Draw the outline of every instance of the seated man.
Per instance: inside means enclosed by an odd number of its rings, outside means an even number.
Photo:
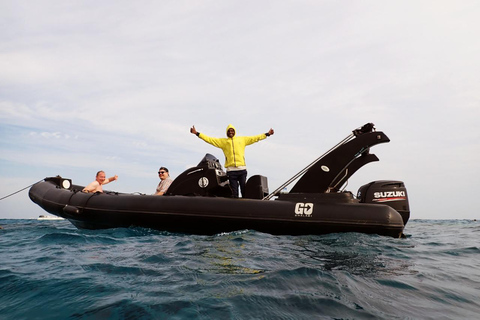
[[[164,195],[169,187],[173,181],[170,177],[168,169],[165,167],[160,167],[159,171],[158,172],[160,180],[161,180],[156,189],[156,191],[154,195]]]
[[[102,184],[103,185],[109,183],[118,179],[118,176],[116,175],[107,179],[104,171],[98,171],[96,175],[96,180],[91,183],[82,190],[83,192],[92,193],[99,192],[103,192]]]

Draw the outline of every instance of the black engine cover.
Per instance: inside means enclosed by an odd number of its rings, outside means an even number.
[[[401,214],[405,226],[410,216],[410,212],[407,192],[404,183],[401,181],[394,181],[383,180],[379,181],[374,181],[360,187],[357,193],[357,199],[362,203],[383,204],[391,207]]]

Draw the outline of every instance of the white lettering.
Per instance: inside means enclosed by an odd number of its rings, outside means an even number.
[[[383,203],[395,201],[399,201],[406,200],[406,192],[404,191],[387,191],[383,192],[376,192],[373,194],[374,198],[372,201],[373,202]]]
[[[313,207],[314,207],[313,203],[296,203],[295,210],[295,216],[302,216],[309,217],[312,215],[313,211]]]
[[[379,198],[396,197],[404,197],[406,196],[405,191],[387,191],[383,192],[375,192],[373,196],[375,197],[373,198]]]

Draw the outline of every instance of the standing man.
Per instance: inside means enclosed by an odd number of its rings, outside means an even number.
[[[160,167],[158,173],[160,180],[161,180],[156,189],[155,195],[164,195],[173,181],[170,177],[168,169],[165,167]]]
[[[96,175],[96,180],[91,183],[82,190],[83,192],[92,193],[99,192],[103,192],[103,190],[102,185],[107,184],[118,179],[118,176],[116,175],[107,179],[104,171],[98,171]]]
[[[221,149],[225,156],[225,166],[231,189],[232,189],[233,197],[238,198],[239,194],[237,189],[240,184],[240,189],[243,197],[245,194],[245,188],[247,173],[244,154],[246,146],[267,138],[269,136],[274,134],[274,130],[270,129],[267,133],[263,133],[255,136],[236,136],[235,128],[231,125],[228,125],[226,131],[227,138],[213,138],[196,131],[195,126],[190,129],[191,133],[196,135],[201,139],[210,144]]]

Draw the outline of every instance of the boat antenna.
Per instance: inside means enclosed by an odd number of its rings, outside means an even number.
[[[312,167],[323,158],[328,154],[340,146],[346,143],[356,136],[352,133],[345,138],[335,146],[333,147],[318,158],[291,178],[274,191],[268,195],[263,198],[262,200],[269,200],[277,194],[287,186],[297,179]]]

